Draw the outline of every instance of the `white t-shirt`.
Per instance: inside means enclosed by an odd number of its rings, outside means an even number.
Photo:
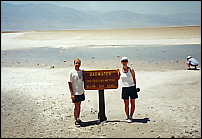
[[[198,66],[198,62],[195,60],[197,59],[191,58],[188,60],[190,65],[194,66]]]
[[[72,84],[73,91],[74,95],[82,95],[84,92],[84,85],[83,78],[83,74],[81,69],[78,70],[80,71],[75,71],[77,70],[73,69],[69,72],[68,77],[68,82],[71,82]]]

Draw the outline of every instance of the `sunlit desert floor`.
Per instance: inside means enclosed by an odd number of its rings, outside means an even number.
[[[40,137],[79,138],[83,137],[108,138],[169,138],[173,137],[196,138],[201,138],[201,46],[201,27],[195,26],[191,27],[148,28],[142,29],[125,29],[103,30],[42,31],[6,33],[1,33],[1,121],[1,137],[11,138],[18,137],[31,137],[36,138]],[[74,68],[73,60],[79,57],[82,61],[82,69],[112,69],[121,68],[120,58],[126,55],[129,59],[129,65],[135,69],[137,85],[141,90],[136,101],[136,107],[132,123],[125,123],[126,116],[124,110],[124,104],[121,98],[121,86],[117,89],[105,90],[105,110],[107,121],[99,123],[98,119],[99,105],[98,90],[85,91],[86,98],[81,105],[81,113],[80,117],[84,123],[84,127],[75,127],[73,111],[75,105],[71,102],[70,93],[67,84],[67,80],[68,72]],[[198,69],[187,70],[186,58],[189,54],[195,57],[199,63]],[[50,67],[54,64],[54,68]]]

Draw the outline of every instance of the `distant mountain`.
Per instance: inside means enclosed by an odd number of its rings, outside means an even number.
[[[170,19],[176,20],[180,20],[180,22],[182,22],[186,25],[201,25],[201,12],[200,14],[188,13],[177,13],[179,14],[174,14],[166,16]]]
[[[1,6],[1,30],[4,31],[15,30],[13,31],[36,30],[68,30],[91,29],[104,29],[127,28],[153,27],[174,26],[197,25],[201,25],[201,14],[179,14],[163,16],[157,15],[140,14],[127,11],[113,11],[107,12],[89,11],[85,11],[76,10],[71,8],[63,7],[59,7],[54,5],[46,4],[31,4],[15,5],[3,3]]]

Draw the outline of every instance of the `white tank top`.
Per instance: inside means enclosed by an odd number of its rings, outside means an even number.
[[[122,87],[126,87],[135,86],[132,75],[130,70],[130,66],[127,73],[125,73],[124,74],[123,69],[121,69],[121,77],[120,75],[121,79],[121,83]]]

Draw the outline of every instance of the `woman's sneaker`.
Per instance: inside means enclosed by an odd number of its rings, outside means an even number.
[[[130,118],[128,118],[124,121],[127,123],[131,123],[132,122]]]
[[[132,116],[129,116],[130,121],[132,122],[133,120]]]

